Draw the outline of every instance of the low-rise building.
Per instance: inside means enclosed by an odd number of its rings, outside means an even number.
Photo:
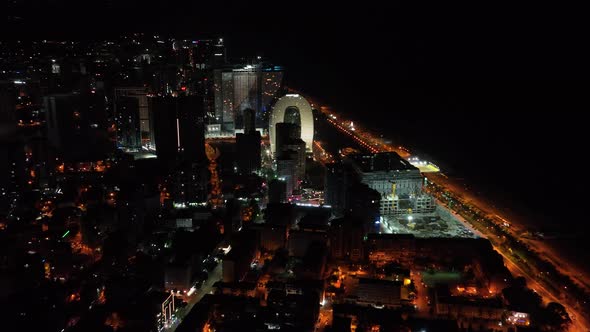
[[[451,296],[448,286],[441,286],[436,287],[434,299],[434,312],[438,315],[446,317],[450,317],[456,319],[463,318],[484,319],[488,320],[501,321],[503,318],[505,310],[501,300],[497,298],[484,298],[460,296]]]
[[[402,299],[402,282],[384,279],[364,278],[358,278],[358,285],[351,295],[346,296],[345,301],[346,302],[364,306],[372,306],[378,308],[400,308],[404,302]]]
[[[416,244],[414,235],[410,234],[375,234],[377,233],[368,235],[366,244],[368,257],[369,261],[379,267],[392,262],[396,262],[408,266],[412,264],[416,251]]]

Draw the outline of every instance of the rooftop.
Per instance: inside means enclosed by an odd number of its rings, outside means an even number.
[[[358,280],[359,280],[359,284],[371,284],[375,285],[394,286],[401,286],[402,282],[401,281],[397,281],[385,279],[381,279],[365,277],[359,277]]]
[[[418,171],[418,169],[402,158],[395,152],[382,152],[384,153],[366,154],[359,154],[351,155],[350,157],[354,164],[363,172],[393,171],[401,171],[414,170]]]

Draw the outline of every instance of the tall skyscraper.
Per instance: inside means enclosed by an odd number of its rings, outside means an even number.
[[[150,150],[155,150],[153,134],[151,130],[150,119],[148,107],[148,88],[144,87],[127,87],[123,88],[116,88],[114,97],[114,110],[116,118],[119,119],[119,113],[128,113],[129,110],[120,110],[119,107],[121,98],[128,97],[133,98],[137,100],[137,104],[138,134],[132,134],[132,136],[139,136],[140,140],[139,141],[140,146],[136,151],[143,149]],[[125,101],[126,105],[130,105],[128,101]],[[125,121],[129,119],[122,119]]]
[[[357,180],[354,172],[351,166],[347,164],[337,163],[327,165],[326,170],[324,190],[324,202],[332,207],[333,214],[338,217],[343,216],[348,206],[348,202],[350,193],[349,189]]]
[[[173,171],[171,175],[170,181],[172,185],[171,189],[173,202],[177,204],[186,205],[190,205],[194,203],[205,203],[207,200],[207,193],[208,195],[207,185],[209,181],[209,173],[203,164],[185,161],[180,163]]]
[[[136,152],[141,151],[141,137],[139,111],[139,102],[137,98],[120,96],[115,101],[116,112],[117,147],[126,152]]]
[[[221,105],[216,105],[216,118],[222,125],[222,130],[232,132],[235,130],[236,113],[236,101],[234,98],[234,91],[233,72],[220,72],[221,82],[220,84],[221,90],[220,92],[222,103]]]
[[[277,169],[277,177],[286,183],[286,193],[287,197],[291,196],[294,190],[298,188],[298,184],[299,180],[297,170],[297,156],[296,152],[292,151],[283,151],[278,157],[276,161]]]
[[[259,131],[256,131],[255,124],[255,111],[250,108],[244,109],[244,133],[240,133],[236,134],[237,158],[238,169],[240,173],[245,174],[253,173],[261,168],[261,135]]]
[[[366,231],[378,231],[378,225],[374,222],[379,219],[380,195],[377,191],[360,182],[360,177],[355,171],[352,165],[348,163],[337,163],[327,165],[325,179],[324,202],[332,207],[332,214],[337,217],[346,216],[353,216],[361,220]]]
[[[177,97],[177,113],[179,128],[179,151],[183,159],[192,162],[201,162],[205,160],[204,120],[203,101],[202,97],[198,96]]]
[[[215,98],[215,120],[219,123],[223,125],[223,129],[227,131],[232,131],[236,128],[243,128],[245,124],[243,111],[248,108],[255,110],[255,127],[265,127],[268,120],[270,105],[282,87],[283,75],[283,71],[282,67],[276,66],[268,66],[261,63],[256,63],[235,68],[221,69],[216,70],[214,74]]]
[[[148,98],[150,110],[154,120],[153,126],[158,158],[162,158],[168,160],[174,160],[178,157],[183,160],[191,162],[205,162],[204,123],[203,97],[198,96],[183,96],[177,97],[167,96],[165,97],[152,97]]]
[[[168,83],[164,93],[170,93],[176,88],[184,89],[192,94],[202,95],[204,97],[205,113],[208,124],[219,124],[215,119],[215,88],[214,69],[222,67],[226,63],[225,48],[222,37],[217,39],[179,40],[174,41],[173,46],[173,51],[176,58],[176,64],[173,68],[172,76],[177,80],[164,80]]]
[[[261,137],[260,132],[256,131],[253,132],[236,134],[237,158],[238,169],[240,173],[245,174],[253,173],[261,168]]]
[[[297,179],[303,181],[305,178],[306,156],[306,145],[304,141],[300,139],[296,139],[288,142],[283,147],[283,151],[295,152],[296,170],[295,170],[297,177]]]

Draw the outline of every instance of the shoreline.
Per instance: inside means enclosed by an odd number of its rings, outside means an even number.
[[[574,281],[584,288],[590,291],[590,284],[584,283],[584,276],[590,275],[590,266],[584,264],[585,258],[575,254],[577,248],[573,248],[570,244],[572,239],[534,239],[522,236],[532,228],[536,229],[540,226],[533,224],[534,217],[524,211],[516,213],[494,203],[496,199],[493,194],[474,194],[472,190],[466,190],[462,179],[460,184],[454,177],[447,177],[443,172],[438,175],[428,174],[427,177],[436,177],[438,182],[444,181],[445,186],[487,214],[495,215],[510,222],[510,229],[524,242],[552,264],[562,273],[575,276]],[[579,241],[584,241],[580,237]]]

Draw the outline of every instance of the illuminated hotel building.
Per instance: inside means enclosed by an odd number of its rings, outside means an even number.
[[[277,100],[272,109],[269,124],[269,135],[271,147],[271,151],[273,155],[277,155],[277,141],[276,124],[285,122],[294,124],[299,126],[301,130],[300,138],[305,142],[305,148],[308,153],[312,151],[314,131],[314,120],[311,106],[307,100],[298,94],[287,94]]]
[[[283,71],[282,67],[276,66],[266,66],[262,64],[254,64],[228,69],[218,69],[214,71],[215,109],[215,121],[222,126],[223,131],[233,132],[234,130],[243,128],[244,124],[242,112],[246,109],[251,109],[255,110],[255,119],[256,127],[264,127],[268,118],[268,114],[270,105],[282,86],[283,75]]]

